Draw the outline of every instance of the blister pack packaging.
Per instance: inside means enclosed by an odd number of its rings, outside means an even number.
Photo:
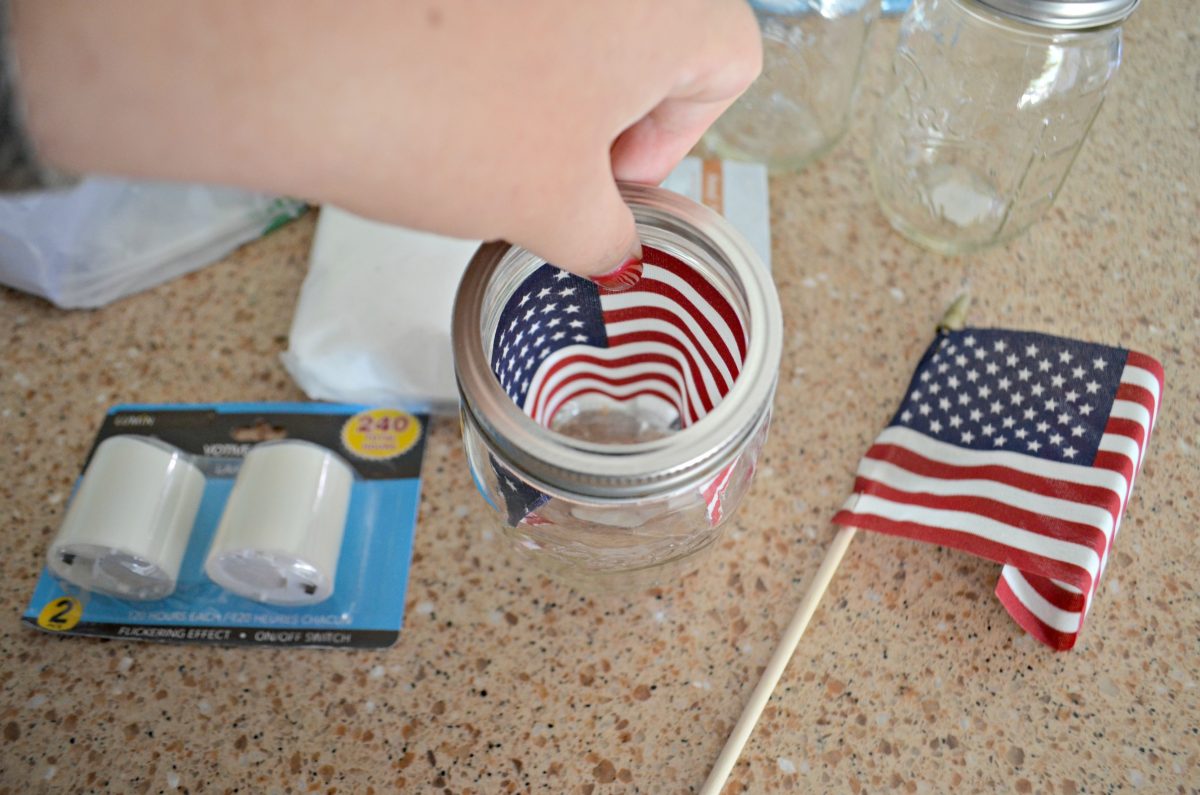
[[[112,408],[103,422],[62,522],[47,551],[47,562],[22,621],[31,627],[58,634],[171,642],[373,648],[394,644],[400,630],[417,514],[427,415],[392,407],[310,403],[250,403],[240,404],[126,405]]]

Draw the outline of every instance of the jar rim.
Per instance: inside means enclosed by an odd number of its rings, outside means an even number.
[[[636,444],[614,445],[589,442],[553,432],[534,421],[511,400],[492,373],[485,347],[484,309],[495,274],[515,253],[528,253],[504,241],[483,244],[469,263],[456,296],[452,325],[455,370],[464,414],[471,419],[504,463],[541,486],[592,498],[627,499],[659,494],[711,476],[739,452],[770,408],[782,351],[782,314],[771,274],[739,233],[719,214],[680,195],[658,187],[620,183],[620,190],[645,237],[658,231],[681,243],[679,253],[717,287],[734,293],[743,309],[748,343],[740,374],[724,398],[700,420],[670,435]],[[512,273],[512,288],[528,274]],[[543,261],[531,258],[537,268]]]

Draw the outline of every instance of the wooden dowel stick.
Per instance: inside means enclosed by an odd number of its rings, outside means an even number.
[[[835,537],[816,575],[764,671],[758,683],[706,781],[700,791],[700,795],[719,795],[743,748],[784,671],[844,556],[857,529],[843,526]]]

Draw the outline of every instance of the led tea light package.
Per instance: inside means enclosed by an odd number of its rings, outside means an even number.
[[[205,478],[186,453],[154,438],[130,435],[110,438],[98,446],[48,553],[49,568],[60,578],[85,590],[133,600],[163,599],[175,590],[176,582],[205,485]]]
[[[267,443],[254,448],[246,456],[226,506],[204,569],[210,578],[223,587],[249,599],[270,604],[294,605],[319,603],[332,594],[354,477],[351,467],[335,453],[309,442],[288,440]]]
[[[394,644],[401,626],[418,504],[427,415],[393,407],[299,403],[120,405],[107,414],[61,526],[47,552],[47,563],[21,621],[32,627],[53,633],[127,639],[227,644],[379,648]]]

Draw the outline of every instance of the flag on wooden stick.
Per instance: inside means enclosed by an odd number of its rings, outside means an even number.
[[[853,494],[834,518],[835,523],[957,548],[1004,564],[995,593],[1015,620],[1038,639],[1060,651],[1072,648],[1094,597],[1158,413],[1164,382],[1162,365],[1149,356],[1122,349],[1029,332],[972,328],[942,333],[927,350],[892,421],[877,438],[858,466]]]

